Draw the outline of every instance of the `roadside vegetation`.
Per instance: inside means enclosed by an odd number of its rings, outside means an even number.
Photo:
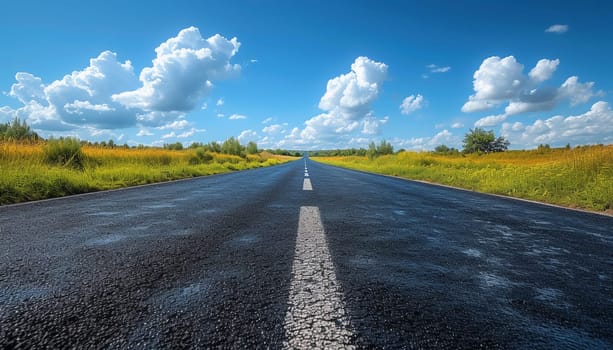
[[[8,134],[14,135],[13,125],[30,130],[25,123],[15,122],[1,125],[0,148],[0,205],[117,188],[227,172],[275,165],[294,159],[290,156],[277,155],[267,151],[260,151],[254,142],[243,147],[235,138],[231,138],[220,144],[214,143],[206,145],[196,144],[184,149],[177,146],[160,148],[117,146],[113,142],[93,144],[72,138],[64,138],[44,140],[30,131],[22,133],[22,137],[4,137]]]
[[[552,148],[548,145],[541,145],[535,150],[507,151],[508,142],[487,132],[484,140],[493,147],[488,149],[473,143],[472,134],[475,130],[471,130],[464,139],[464,147],[462,151],[442,145],[438,147],[432,152],[412,152],[402,150],[393,154],[371,157],[359,150],[353,155],[329,155],[337,151],[319,152],[314,160],[343,167],[454,186],[481,192],[498,194],[539,201],[571,207],[600,211],[613,212],[613,145],[604,145]],[[483,136],[483,130],[477,130],[479,137]]]

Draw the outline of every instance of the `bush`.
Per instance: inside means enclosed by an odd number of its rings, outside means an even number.
[[[189,165],[195,165],[205,163],[210,163],[214,158],[212,154],[208,152],[202,147],[196,149],[195,154],[191,155],[188,160]]]
[[[85,157],[82,151],[82,147],[79,139],[67,137],[69,138],[60,138],[58,139],[50,138],[47,143],[44,149],[44,156],[46,161],[51,164],[66,167],[70,167],[76,169],[83,170],[84,166]]]

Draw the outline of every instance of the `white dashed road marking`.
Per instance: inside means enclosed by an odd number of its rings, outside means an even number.
[[[305,178],[303,182],[303,190],[305,191],[309,191],[313,190],[311,182],[309,178]]]
[[[318,207],[304,206],[300,208],[299,224],[296,241],[296,248],[292,271],[293,277],[289,294],[289,307],[285,317],[284,328],[288,340],[284,344],[285,348],[300,349],[335,349],[339,348],[350,349],[356,348],[350,344],[352,333],[349,328],[341,294],[326,241],[325,234]]]

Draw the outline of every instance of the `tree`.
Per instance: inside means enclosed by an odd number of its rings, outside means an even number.
[[[378,156],[379,155],[384,155],[393,154],[393,146],[389,143],[384,140],[383,139],[380,143],[380,144],[377,149]]]
[[[17,141],[36,141],[40,139],[39,135],[30,128],[24,119],[23,123],[19,118],[14,118],[11,123],[0,124],[0,140]]]
[[[183,144],[180,142],[175,142],[177,143],[168,144],[164,144],[164,149],[173,150],[182,150],[183,148]]]
[[[486,131],[481,128],[470,129],[465,136],[463,142],[463,153],[481,153],[502,152],[507,150],[510,143],[503,137],[496,138],[492,130]]]
[[[242,152],[242,147],[239,142],[235,137],[231,137],[222,143],[221,148],[221,152],[225,154],[235,155],[240,156]]]
[[[448,155],[458,154],[460,152],[455,148],[451,147],[451,148],[443,144],[436,147],[435,146],[434,153]]]
[[[258,152],[258,147],[256,143],[252,141],[251,141],[247,144],[246,149],[246,153],[249,154],[257,154]]]
[[[377,156],[377,149],[376,145],[374,141],[370,141],[372,142],[370,143],[367,151],[366,154],[370,160]]]
[[[368,150],[365,151],[366,156],[370,159],[383,155],[393,154],[394,153],[392,145],[384,140],[382,140],[378,146],[376,145],[374,141],[372,141],[369,145]]]

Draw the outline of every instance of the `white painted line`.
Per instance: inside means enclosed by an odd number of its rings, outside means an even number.
[[[309,178],[305,178],[303,182],[303,190],[305,191],[309,191],[313,190],[311,182]]]
[[[303,174],[306,176],[304,177],[309,177],[309,174],[307,173]]]
[[[296,248],[292,271],[293,277],[289,294],[289,307],[285,317],[284,328],[287,339],[284,343],[284,348],[299,349],[356,349],[350,342],[352,335],[346,315],[344,305],[327,244],[325,234],[318,207],[302,206],[300,210],[299,223],[296,241]]]

